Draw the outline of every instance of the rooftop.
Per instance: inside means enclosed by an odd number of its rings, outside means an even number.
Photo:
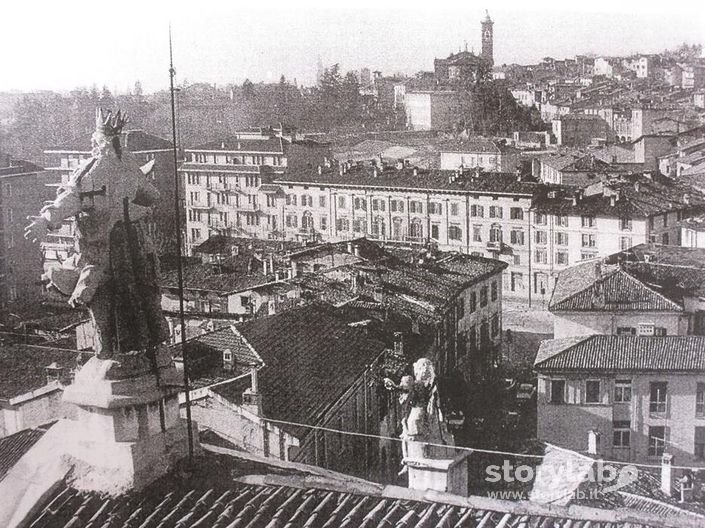
[[[5,177],[16,176],[41,172],[45,169],[29,161],[19,160],[12,160],[9,166],[0,166],[0,177]]]
[[[320,175],[316,169],[293,169],[275,179],[279,184],[293,183],[353,187],[392,188],[417,190],[422,189],[478,193],[533,195],[538,187],[537,183],[526,181],[517,181],[516,174],[482,172],[478,175],[469,171],[453,180],[454,171],[448,171],[421,169],[385,167],[384,170],[366,165],[357,165],[349,168],[346,173],[340,174],[339,168],[322,168]]]
[[[568,268],[560,273],[548,308],[553,312],[561,311],[684,311],[684,299],[674,290],[666,288],[664,284],[647,284],[618,266],[603,265],[601,261],[591,261]]]
[[[382,342],[369,338],[363,329],[350,327],[331,305],[319,304],[310,304],[267,317],[253,320],[237,325],[236,329],[244,341],[243,346],[252,351],[261,358],[264,364],[258,371],[258,381],[263,403],[263,413],[266,418],[314,425],[322,413],[346,391],[380,355],[386,348]],[[239,403],[242,393],[249,385],[249,378],[214,387],[215,392],[231,401]],[[309,431],[302,428],[292,428],[299,436]]]
[[[197,457],[191,471],[169,474],[141,491],[110,497],[79,491],[66,482],[57,486],[27,521],[27,525],[72,528],[77,526],[109,528],[166,526],[202,528],[249,527],[364,528],[409,527],[424,528],[467,527],[499,528],[530,526],[560,528],[609,527],[613,528],[692,527],[697,525],[674,516],[666,518],[656,515],[627,510],[607,511],[581,506],[564,507],[512,502],[475,496],[463,497],[440,492],[422,491],[312,474],[299,470],[275,470],[272,463],[243,459],[243,455],[226,449],[210,447],[202,456]]]
[[[222,140],[213,141],[202,145],[187,148],[186,151],[211,151],[234,152],[252,152],[261,153],[284,154],[286,147],[287,141],[280,137],[264,137],[256,139],[234,137]]]
[[[8,400],[43,387],[47,384],[46,367],[53,363],[65,369],[75,368],[77,364],[77,357],[79,353],[75,350],[60,349],[47,346],[16,344],[3,344],[0,348],[0,372],[6,373],[0,376],[0,399]]]
[[[705,195],[693,187],[664,177],[649,178],[641,175],[633,175],[607,181],[597,180],[582,192],[563,188],[547,188],[535,196],[533,208],[537,212],[561,215],[584,215],[616,217],[642,218],[674,211],[692,211],[705,206]]]
[[[594,335],[586,337],[576,337],[543,341],[538,351],[534,366],[538,370],[582,371],[593,372],[635,371],[639,372],[662,371],[705,373],[705,336],[679,336],[645,337],[606,335]]]

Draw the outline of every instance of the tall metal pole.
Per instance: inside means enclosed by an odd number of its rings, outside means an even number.
[[[184,310],[184,296],[182,254],[181,207],[181,201],[178,168],[178,153],[176,127],[175,94],[174,84],[175,70],[173,66],[173,58],[171,26],[169,24],[170,85],[172,132],[174,167],[175,223],[177,248],[176,248],[179,304],[179,315],[181,330],[181,345],[183,361],[183,371],[188,441],[189,461],[192,461],[194,452],[189,381],[189,362],[187,350],[186,328]]]

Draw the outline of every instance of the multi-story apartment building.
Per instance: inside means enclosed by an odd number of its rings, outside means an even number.
[[[268,185],[272,178],[283,173],[287,168],[310,167],[322,163],[329,163],[330,151],[329,145],[308,140],[287,139],[272,129],[264,129],[257,131],[245,131],[227,140],[217,141],[185,150],[186,159],[180,170],[185,187],[187,252],[217,233],[232,236],[256,236],[266,238],[282,229],[280,218],[270,213],[276,204],[276,189]]]
[[[461,142],[441,146],[440,158],[440,170],[456,170],[462,168],[468,168],[473,169],[479,167],[485,171],[510,173],[515,171],[520,163],[521,154],[519,150],[514,147],[501,142],[479,137],[475,137]]]
[[[608,138],[608,124],[600,117],[595,115],[583,114],[568,114],[563,115],[552,121],[552,130],[558,145],[572,147],[585,147],[597,141],[607,142]]]
[[[640,337],[636,336],[592,335],[544,341],[539,349],[534,367],[538,374],[538,412],[537,435],[539,439],[573,450],[586,452],[588,448],[605,458],[640,463],[658,463],[665,453],[674,456],[674,462],[679,465],[705,466],[705,336]],[[594,445],[588,446],[591,435]]]
[[[152,221],[148,225],[152,235],[158,235],[167,238],[174,236],[174,156],[171,142],[141,130],[124,130],[121,135],[121,143],[124,149],[132,153],[141,165],[153,162],[151,171],[148,176],[151,182],[159,191],[161,198],[152,215]],[[87,135],[60,146],[51,147],[44,151],[45,165],[51,177],[48,185],[55,188],[67,183],[74,170],[85,160],[91,157],[91,136]],[[71,223],[67,222],[57,231],[49,234],[47,242],[43,246],[45,254],[45,266],[52,266],[59,260],[66,258],[73,245],[73,229]]]
[[[291,241],[339,241],[362,237],[386,243],[435,244],[439,249],[498,258],[509,264],[504,281],[505,295],[549,300],[555,276],[561,270],[586,259],[609,255],[627,247],[652,240],[667,244],[676,242],[678,233],[676,222],[686,217],[705,203],[692,189],[642,177],[597,183],[581,191],[559,186],[549,189],[511,174],[470,171],[448,171],[342,164],[335,167],[291,169],[256,188],[254,178],[246,188],[250,200],[257,204],[255,221],[241,221],[238,230],[241,235]],[[187,201],[189,246],[202,241],[223,212],[230,217],[239,210],[231,204],[215,204],[205,213],[203,205],[193,206]],[[202,201],[203,187],[195,192]]]
[[[0,159],[0,316],[4,315],[9,303],[22,299],[25,303],[35,300],[41,295],[42,289],[38,282],[42,271],[42,252],[39,246],[24,238],[24,228],[27,223],[27,217],[36,214],[43,202],[51,196],[45,186],[46,172],[42,168],[25,161],[15,161],[6,156]]]
[[[582,261],[610,255],[640,244],[655,242],[665,245],[678,244],[679,229],[678,222],[701,211],[705,203],[703,196],[690,188],[656,177],[635,176],[611,181],[600,181],[581,190],[549,189],[535,198],[531,218],[531,260],[529,269],[533,294],[541,295],[541,300],[549,300],[557,274],[568,267]]]

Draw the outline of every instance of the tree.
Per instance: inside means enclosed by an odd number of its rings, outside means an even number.
[[[242,85],[242,90],[243,96],[247,99],[251,99],[255,96],[255,92],[254,85],[249,79],[245,79],[245,80]]]

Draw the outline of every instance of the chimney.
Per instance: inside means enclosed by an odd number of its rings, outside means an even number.
[[[265,276],[268,275],[268,262],[266,258],[262,260],[263,269],[263,273]]]
[[[250,371],[251,381],[251,387],[245,390],[242,395],[242,405],[243,409],[257,416],[262,416],[262,405],[261,396],[258,391],[257,367],[253,366]]]
[[[275,280],[276,282],[280,281],[280,273],[281,272],[277,271],[275,273]]]
[[[353,245],[352,241],[348,241],[347,244],[347,253],[351,254],[352,256],[353,252]]]
[[[55,382],[60,382],[63,370],[63,368],[59,367],[56,362],[52,362],[51,364],[45,367],[46,379],[47,384]]]
[[[225,149],[225,142],[223,141],[221,141],[221,149]]]
[[[373,170],[373,177],[376,178],[378,177],[378,170],[376,166],[375,166]]]
[[[635,181],[634,184],[634,188],[635,192],[639,192],[640,190],[640,183],[639,181]]]
[[[672,466],[673,462],[673,455],[667,453],[663,453],[661,461],[661,477],[660,490],[669,497],[672,495],[673,483],[673,470]]]
[[[345,175],[345,166],[344,164],[340,164],[338,168],[339,168],[339,174],[341,177],[344,173]]]
[[[379,303],[384,303],[385,299],[385,294],[383,286],[379,285],[378,285],[374,287],[374,289],[373,296],[375,301]]]
[[[683,198],[683,203],[687,205],[691,204],[690,203],[690,197],[688,193],[684,193]]]
[[[601,435],[598,431],[592,430],[588,430],[588,455],[600,455],[600,445]]]
[[[615,206],[616,202],[616,198],[615,194],[611,194],[610,197],[610,206],[613,207]]]
[[[415,167],[413,169],[413,176],[418,176],[418,169],[419,168]]]
[[[324,168],[320,165],[318,165],[317,170],[318,174],[321,175],[322,175],[323,169]]]
[[[359,257],[360,257],[360,249],[359,245],[355,244],[353,246],[353,252],[354,256]]]
[[[359,284],[359,280],[358,273],[354,271],[351,275],[351,291],[352,293],[356,293],[358,292]]]
[[[394,332],[394,354],[398,356],[403,357],[404,353],[403,332]]]
[[[572,198],[572,205],[575,206],[577,205],[577,196],[574,194]]]

